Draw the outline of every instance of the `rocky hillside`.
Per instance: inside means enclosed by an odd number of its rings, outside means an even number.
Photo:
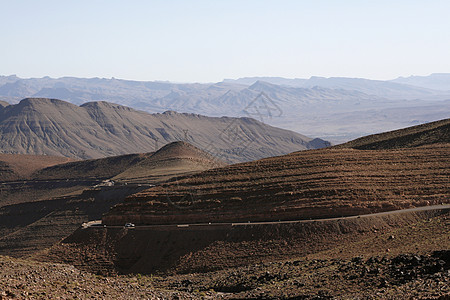
[[[364,137],[336,146],[336,148],[373,149],[371,150],[380,149],[390,149],[414,147],[439,143],[450,143],[450,118],[438,121],[424,124],[412,127]]]
[[[171,142],[185,140],[217,157],[231,162],[246,161],[302,150],[328,146],[327,142],[311,138],[289,131],[269,126],[250,118],[215,118],[192,114],[182,114],[174,112],[167,112],[160,114],[150,114],[122,106],[105,102],[93,102],[77,106],[63,101],[52,99],[25,99],[18,104],[0,108],[0,151],[4,153],[21,153],[55,155],[87,159],[133,153],[145,153]]]

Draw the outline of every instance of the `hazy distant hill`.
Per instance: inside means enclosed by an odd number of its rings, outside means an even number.
[[[446,119],[438,121],[398,130],[364,137],[337,146],[334,148],[351,148],[369,150],[405,148],[415,147],[432,144],[445,143],[450,143],[450,119]]]
[[[392,99],[411,99],[423,97],[429,97],[440,94],[438,92],[428,88],[419,87],[405,83],[357,78],[334,77],[328,78],[314,76],[308,79],[290,79],[275,77],[254,77],[242,78],[235,80],[226,80],[223,82],[231,83],[246,84],[251,85],[259,81],[262,81],[274,84],[307,89],[318,87],[336,90],[356,91],[370,95]]]
[[[215,118],[192,114],[182,114],[170,111],[160,114],[150,114],[123,106],[106,102],[92,102],[79,106],[59,100],[51,99],[24,99],[18,104],[0,108],[0,151],[4,153],[19,153],[56,155],[80,158],[97,158],[132,153],[143,153],[150,152],[168,143],[185,139],[197,147],[204,149],[221,159],[232,162],[245,161],[292,152],[297,150],[317,148],[329,145],[327,142],[311,138],[289,131],[269,126],[250,118]]]
[[[428,76],[420,76],[400,77],[396,79],[392,80],[392,82],[397,83],[412,85],[419,87],[438,90],[446,91],[450,91],[450,73],[435,73]]]

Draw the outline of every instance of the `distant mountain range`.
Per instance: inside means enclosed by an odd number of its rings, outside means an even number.
[[[426,77],[411,77],[385,81],[356,78],[334,78],[312,77],[308,79],[290,79],[275,77],[256,77],[233,80],[228,79],[218,83],[200,84],[178,84],[167,82],[149,82],[93,78],[88,79],[68,77],[54,79],[49,77],[40,78],[22,79],[15,76],[0,76],[0,100],[15,104],[25,97],[37,97],[61,99],[79,105],[93,101],[108,101],[153,113],[169,110],[213,116],[252,117],[267,124],[323,138],[338,143],[366,135],[416,125],[449,117],[450,105],[450,74],[433,74]],[[6,105],[0,102],[0,106]]]
[[[184,140],[212,154],[218,161],[233,162],[249,161],[260,158],[289,153],[298,150],[312,149],[330,146],[328,142],[307,137],[294,132],[270,126],[251,118],[208,117],[196,114],[183,114],[170,111],[163,113],[151,114],[123,106],[106,102],[91,102],[78,106],[61,100],[51,99],[27,98],[17,104],[4,107],[0,106],[0,153],[40,154],[71,157],[84,159],[105,157],[124,154],[153,152],[168,143]]]

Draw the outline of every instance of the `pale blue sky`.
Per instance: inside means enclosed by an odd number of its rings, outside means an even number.
[[[339,76],[390,79],[400,76],[425,75],[435,72],[450,72],[450,1],[416,1],[412,0],[370,1],[320,1],[261,1],[212,1],[173,1],[57,0],[14,0],[0,2],[1,45],[0,50],[0,75],[16,74],[21,77],[63,76],[119,78],[141,80],[168,80],[178,82],[213,82],[228,78],[251,76],[273,76],[307,78],[311,76]]]

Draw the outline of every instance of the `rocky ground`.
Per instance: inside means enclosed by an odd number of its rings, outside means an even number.
[[[424,255],[404,254],[393,257],[377,256],[366,258],[359,256],[347,260],[335,259],[302,259],[253,265],[241,268],[198,274],[175,275],[166,277],[136,275],[105,277],[84,272],[68,265],[40,263],[4,257],[0,257],[0,299],[187,299],[450,299],[450,251],[434,251]]]
[[[177,297],[185,299],[193,298],[187,292],[174,292],[155,289],[150,276],[145,281],[141,280],[139,276],[131,277],[103,277],[80,271],[69,265],[39,263],[30,261],[15,259],[3,256],[0,256],[0,299],[174,299]]]
[[[429,299],[434,299],[444,295],[450,296],[450,251],[437,251],[426,255],[405,254],[390,258],[383,256],[377,256],[368,258],[356,257],[349,260],[333,259],[323,260],[309,259],[303,259],[254,265],[242,268],[205,274],[186,275],[168,279],[162,278],[157,280],[157,285],[192,293],[196,291],[216,291],[216,296],[228,299],[344,299]]]

